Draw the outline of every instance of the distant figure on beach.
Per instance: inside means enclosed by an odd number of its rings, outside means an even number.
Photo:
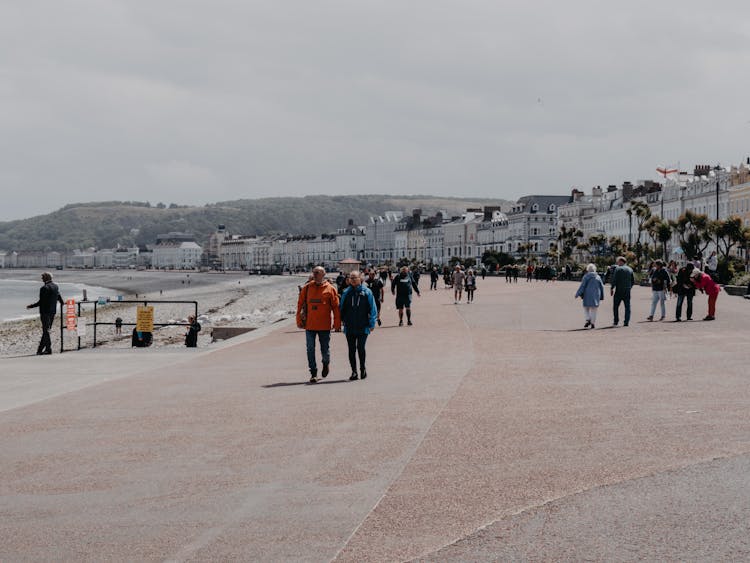
[[[325,279],[326,270],[322,267],[318,266],[313,269],[313,281],[307,283],[299,293],[296,316],[297,327],[305,329],[307,357],[311,384],[317,383],[317,367],[315,351],[315,344],[316,336],[320,344],[322,363],[321,377],[325,378],[329,374],[330,356],[330,333],[333,323],[333,329],[338,333],[341,329],[341,322],[339,306],[339,296],[336,288]]]
[[[414,282],[407,267],[403,266],[398,275],[394,277],[391,283],[391,288],[392,294],[396,296],[395,303],[399,317],[399,326],[403,326],[403,317],[404,309],[406,309],[407,322],[408,326],[412,326],[411,313],[411,304],[412,292],[415,291],[419,297],[421,295],[418,287]]]
[[[122,327],[123,321],[121,317],[117,317],[115,320],[115,335],[120,336],[122,335]]]
[[[596,270],[595,264],[589,264],[586,268],[586,273],[583,277],[580,285],[575,295],[575,298],[581,297],[583,302],[584,313],[586,321],[584,327],[594,329],[596,321],[597,313],[600,301],[604,299],[604,286],[602,281]]]
[[[617,259],[617,264],[611,276],[611,295],[613,298],[613,326],[617,326],[619,322],[619,309],[620,303],[624,303],[624,319],[623,326],[628,327],[631,315],[631,308],[630,304],[631,296],[631,289],[634,284],[634,275],[633,271],[626,263],[626,258],[620,255]]]
[[[57,308],[58,303],[63,304],[64,302],[60,295],[58,286],[52,280],[52,276],[49,272],[45,272],[40,276],[44,284],[40,289],[38,301],[27,306],[28,309],[39,307],[40,317],[42,328],[42,336],[36,354],[41,355],[52,354],[50,331],[52,327]]]
[[[363,285],[360,272],[355,270],[349,274],[349,285],[342,295],[339,307],[342,325],[347,339],[349,360],[351,369],[350,380],[365,379],[367,375],[366,368],[366,351],[365,347],[368,335],[375,327],[378,311],[372,291]],[[357,356],[359,360],[359,376],[357,369]]]
[[[188,317],[188,328],[186,332],[185,339],[185,347],[197,347],[198,331],[199,333],[201,329],[201,325],[197,321],[195,316],[192,315]]]

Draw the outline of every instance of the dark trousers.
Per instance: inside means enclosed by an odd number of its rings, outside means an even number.
[[[326,330],[318,331],[306,330],[306,346],[308,365],[311,374],[317,374],[317,370],[315,348],[315,341],[317,336],[320,346],[323,365],[330,363],[330,331]]]
[[[630,292],[624,293],[619,293],[615,292],[613,299],[613,323],[619,323],[619,309],[620,303],[624,303],[624,325],[629,325],[631,313],[630,298]]]
[[[358,355],[359,358],[360,372],[365,370],[366,353],[365,346],[368,334],[353,334],[347,333],[346,336],[347,340],[350,365],[353,373],[357,373],[357,365],[356,361]]]
[[[693,295],[687,294],[678,294],[677,298],[676,311],[676,318],[679,319],[681,318],[682,308],[683,302],[687,300],[686,311],[686,315],[688,320],[692,320],[693,304]]]
[[[55,314],[41,314],[40,316],[42,327],[42,336],[38,348],[37,353],[52,353],[50,331],[53,325]]]
[[[433,280],[431,280],[430,290],[437,290],[437,279]]]

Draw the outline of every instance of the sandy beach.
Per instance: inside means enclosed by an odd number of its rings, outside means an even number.
[[[259,328],[293,316],[299,285],[305,281],[305,276],[261,276],[238,273],[208,273],[119,270],[64,270],[53,272],[55,282],[80,283],[113,289],[110,304],[97,306],[97,322],[113,322],[119,316],[125,324],[135,322],[137,304],[116,303],[117,296],[122,295],[124,300],[149,299],[154,307],[155,323],[186,322],[187,316],[194,311],[191,304],[157,303],[161,300],[183,301],[197,301],[199,318],[202,328],[198,341],[198,347],[210,346],[212,327],[228,326]],[[17,356],[35,353],[41,332],[38,318],[0,323],[0,356]],[[129,348],[131,327],[124,325],[121,336],[116,336],[114,326],[99,326],[97,330],[97,346]],[[180,326],[158,328],[154,334],[154,346],[184,346],[185,327]],[[39,281],[41,270],[0,270],[0,279]],[[56,354],[60,349],[60,318],[56,318],[52,334],[53,350]],[[75,350],[78,345],[77,336],[66,332],[64,336],[64,350]],[[93,323],[93,302],[82,306],[82,315],[87,323]],[[82,346],[90,347],[93,342],[93,327],[88,325],[86,334],[82,339]],[[35,292],[29,295],[29,303],[37,299]]]

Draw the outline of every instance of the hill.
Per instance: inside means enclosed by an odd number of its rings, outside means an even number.
[[[507,200],[472,198],[449,198],[425,196],[399,196],[377,195],[331,196],[316,195],[297,198],[288,197],[278,198],[248,199],[220,202],[200,207],[152,205],[140,202],[101,202],[70,204],[52,213],[21,220],[0,222],[0,250],[13,251],[57,250],[66,251],[91,247],[100,248],[112,248],[119,244],[127,246],[153,244],[158,234],[174,231],[193,233],[202,244],[219,224],[224,224],[230,233],[253,235],[277,233],[308,234],[328,233],[346,225],[350,218],[358,225],[366,225],[369,217],[393,210],[411,213],[412,208],[422,208],[426,214],[442,209],[453,215],[459,214],[467,208],[489,205],[508,205]]]

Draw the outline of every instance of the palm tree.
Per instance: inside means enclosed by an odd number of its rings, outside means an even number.
[[[644,228],[644,223],[650,218],[651,214],[650,208],[646,202],[639,200],[632,200],[626,212],[629,218],[635,217],[636,220],[637,232],[635,247],[637,263],[637,269],[640,271],[642,250],[640,239]]]

